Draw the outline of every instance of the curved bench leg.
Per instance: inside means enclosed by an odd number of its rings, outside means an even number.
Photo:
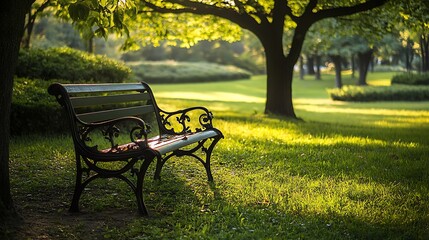
[[[138,209],[140,214],[146,216],[148,215],[148,211],[145,205],[143,197],[143,188],[144,178],[147,170],[150,164],[153,160],[155,156],[154,156],[144,159],[137,176],[137,182],[136,193],[135,191],[137,201]],[[160,156],[157,156],[158,160],[159,160]]]
[[[72,201],[71,205],[69,209],[70,212],[79,212],[79,201],[81,194],[83,190],[82,181],[82,177],[83,171],[81,165],[80,155],[76,154],[76,174],[75,187]]]
[[[211,163],[210,163],[212,152],[214,148],[217,143],[221,138],[222,137],[216,137],[212,142],[209,147],[210,148],[203,148],[203,150],[206,154],[206,158],[205,162],[202,162],[205,168],[207,175],[208,180],[209,182],[213,182],[214,179],[213,178],[211,170]]]

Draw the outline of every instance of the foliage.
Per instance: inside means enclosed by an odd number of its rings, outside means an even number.
[[[188,62],[162,61],[156,62],[147,62],[129,63],[135,77],[135,80],[141,81],[145,81],[149,83],[173,83],[196,82],[224,81],[250,78],[251,73],[233,66],[225,66],[212,63],[208,63],[200,62],[196,63]]]
[[[333,100],[346,101],[361,101],[365,102],[370,101],[429,101],[429,87],[422,87],[402,85],[394,85],[392,86],[345,86],[340,89],[329,89],[328,92],[330,96]]]
[[[232,43],[220,40],[208,41],[201,41],[188,48],[183,48],[176,46],[169,46],[165,41],[160,43],[158,47],[152,45],[143,47],[137,51],[129,51],[124,53],[121,58],[125,61],[158,61],[173,60],[183,62],[209,62],[224,65],[233,65],[244,69],[253,73],[264,73],[265,65],[260,59],[262,54],[260,53],[256,56],[252,56],[252,51],[255,51],[256,46],[251,46],[250,41],[256,39],[251,39],[248,32],[246,40]]]
[[[55,81],[44,81],[37,79],[19,78],[15,78],[13,92],[13,97],[11,109],[11,135],[23,135],[31,133],[40,133],[44,132],[49,133],[62,132],[69,127],[64,120],[60,107],[53,96],[50,96],[47,92],[47,87]]]
[[[420,74],[410,73],[403,73],[405,74],[395,75],[392,79],[392,84],[397,84],[416,85],[429,85],[429,73]]]
[[[115,33],[118,35],[124,35],[126,38],[122,48],[134,50],[138,49],[140,45],[154,44],[156,47],[163,40],[167,40],[168,44],[176,46],[189,47],[202,40],[209,40],[222,39],[228,41],[234,41],[240,38],[241,31],[237,26],[231,25],[228,21],[210,16],[202,16],[195,18],[188,14],[173,15],[171,14],[164,15],[148,10],[144,9],[143,3],[139,1],[111,1],[113,0],[97,1],[86,0],[77,2],[63,1],[59,1],[57,15],[65,19],[70,19],[74,21],[77,27],[85,38],[98,37],[103,37],[107,38],[110,33]]]
[[[42,79],[46,80],[55,79],[61,79],[73,82],[89,81],[100,82],[122,82],[128,78],[130,73],[130,69],[120,62],[112,60],[102,56],[89,54],[84,52],[67,48],[51,48],[45,50],[41,49],[21,50],[20,52],[18,65],[16,69],[16,75],[19,77],[25,77],[35,79]]]

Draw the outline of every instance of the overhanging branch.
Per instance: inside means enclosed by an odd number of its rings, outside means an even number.
[[[317,12],[313,14],[312,14],[315,21],[316,21],[327,18],[344,16],[349,15],[355,14],[361,12],[367,11],[377,7],[381,6],[390,0],[368,0],[366,2],[352,6],[346,7],[340,7],[323,10]]]
[[[230,7],[222,6],[211,5],[199,2],[187,0],[169,0],[163,1],[174,4],[178,4],[176,8],[172,8],[158,5],[146,0],[140,0],[144,5],[153,10],[160,13],[174,13],[172,14],[190,13],[198,15],[210,15],[226,19],[230,21],[239,25],[240,27],[254,31],[256,31],[259,26],[258,22],[248,13],[244,11],[235,10],[233,6]]]

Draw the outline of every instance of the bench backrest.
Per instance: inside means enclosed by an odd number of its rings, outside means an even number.
[[[56,97],[58,102],[65,108],[68,113],[71,124],[74,132],[77,132],[79,123],[95,123],[123,117],[135,116],[145,119],[141,116],[155,116],[151,118],[158,118],[158,109],[151,89],[145,82],[140,83],[123,83],[119,84],[115,83],[110,84],[61,84],[57,83],[50,86],[48,92]],[[157,129],[152,130],[159,130],[159,123],[158,126],[150,126]],[[160,119],[151,119],[157,121],[158,124]]]

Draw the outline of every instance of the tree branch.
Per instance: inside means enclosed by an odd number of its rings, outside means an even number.
[[[367,11],[377,7],[381,6],[390,0],[368,0],[366,2],[352,6],[346,7],[340,7],[323,10],[317,12],[312,14],[312,17],[316,20],[313,22],[323,19],[327,18],[344,16],[349,15],[355,14],[361,12]],[[310,1],[310,3],[312,2],[314,1]]]
[[[211,15],[226,19],[230,21],[239,25],[240,27],[254,31],[258,31],[259,25],[257,21],[251,16],[246,12],[241,13],[231,7],[232,8],[221,7],[214,5],[209,5],[204,3],[187,0],[165,0],[164,2],[180,5],[182,7],[175,8],[171,8],[167,7],[159,6],[147,0],[140,0],[148,7],[159,13],[173,13],[177,14],[186,13],[190,13],[200,15]]]
[[[318,0],[310,0],[310,1],[307,5],[304,11],[304,14],[302,15],[311,14],[313,10],[317,5],[318,1]]]

